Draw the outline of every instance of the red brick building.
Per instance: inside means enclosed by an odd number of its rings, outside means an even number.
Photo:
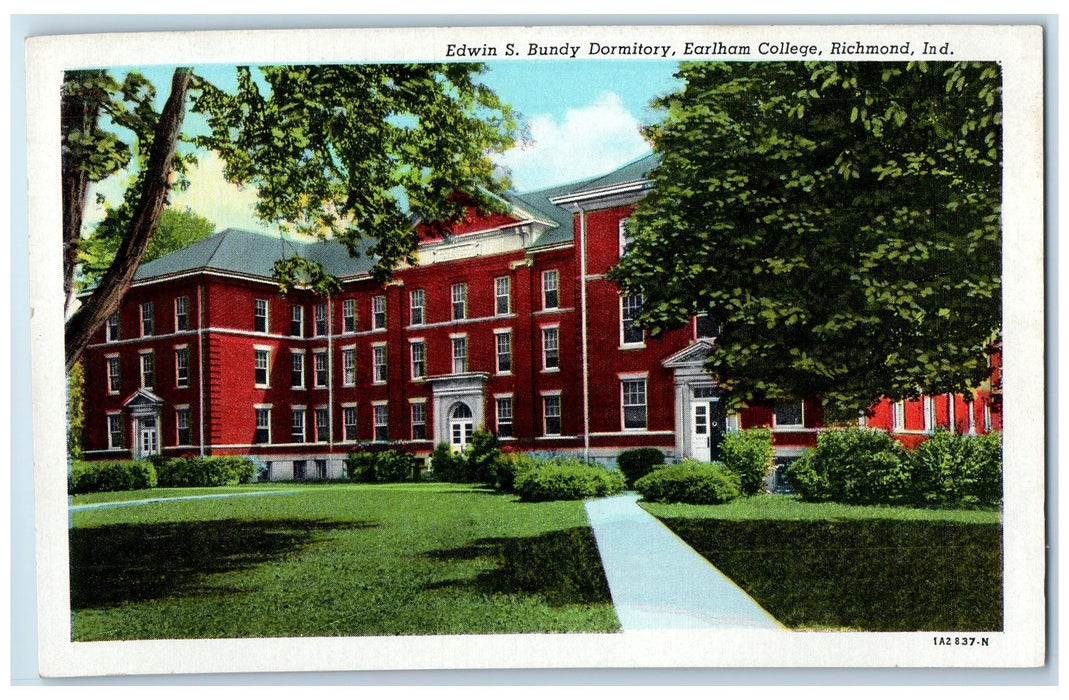
[[[480,425],[496,433],[506,449],[571,453],[608,461],[622,450],[640,446],[660,447],[671,456],[710,459],[724,430],[771,425],[779,455],[787,458],[814,442],[823,419],[820,401],[746,410],[739,417],[722,414],[714,380],[701,368],[716,329],[700,317],[686,328],[651,337],[632,323],[642,300],[623,296],[605,276],[624,250],[623,224],[650,184],[646,176],[657,161],[648,155],[605,176],[550,189],[508,196],[509,214],[474,217],[445,237],[422,236],[418,265],[399,270],[385,287],[370,279],[371,258],[352,256],[336,242],[303,243],[230,229],[141,267],[117,311],[85,353],[85,453],[88,458],[124,458],[158,454],[249,454],[263,461],[273,479],[338,477],[346,454],[360,444],[390,442],[425,455],[440,441],[463,447]],[[283,297],[273,277],[274,261],[298,252],[342,281],[342,291],[328,299],[298,288]]]

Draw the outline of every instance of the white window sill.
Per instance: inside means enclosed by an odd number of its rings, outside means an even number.
[[[560,372],[560,367],[555,367],[557,368],[543,368],[540,373],[547,374],[556,373]]]
[[[618,349],[622,351],[631,350],[637,350],[646,348],[646,344],[643,342],[641,343],[625,343],[618,346]]]

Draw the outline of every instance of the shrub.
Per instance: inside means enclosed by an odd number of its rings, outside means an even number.
[[[489,431],[481,427],[473,433],[471,442],[465,451],[465,480],[474,482],[487,483],[491,482],[495,464],[501,456],[498,439]]]
[[[726,433],[721,444],[721,462],[725,468],[739,476],[742,495],[752,495],[760,492],[773,465],[773,456],[772,433],[767,427]]]
[[[928,440],[922,443],[912,452],[911,459],[914,486],[913,499],[917,505],[941,507],[968,507],[997,505],[1002,497],[1001,468],[1001,440],[998,434],[971,436],[952,435],[947,430],[939,430]]]
[[[431,454],[431,469],[435,480],[449,482],[466,482],[467,468],[465,455],[454,453],[449,443],[442,442],[437,445]]]
[[[521,473],[516,476],[514,488],[523,501],[576,500],[611,495],[623,492],[626,488],[624,477],[618,471],[612,471],[575,459],[563,458],[551,461],[542,462],[535,468]]]
[[[214,456],[210,457],[190,457],[156,460],[157,485],[161,487],[213,487],[237,483],[242,484],[250,483],[256,475],[256,466],[249,458],[237,456]]]
[[[658,469],[638,480],[634,485],[646,501],[663,502],[674,502],[694,504],[719,504],[733,500],[740,495],[740,476],[717,463],[710,464],[687,459],[678,464]]]
[[[78,494],[151,488],[156,485],[157,476],[152,464],[146,461],[136,461],[130,460],[102,462],[86,462],[77,460],[72,462],[69,484],[69,493]]]
[[[366,483],[394,483],[414,479],[419,466],[419,459],[413,455],[400,450],[391,449],[374,452],[362,451],[350,453],[346,458],[346,472],[350,480]]]
[[[786,476],[805,501],[831,501],[859,505],[882,504],[900,504],[910,501],[912,487],[909,458],[902,445],[883,430],[851,429],[825,431],[818,436],[817,445],[786,467]]]
[[[661,450],[654,448],[639,448],[622,452],[617,458],[617,465],[624,477],[628,486],[633,486],[636,481],[652,471],[656,467],[665,463],[665,455]]]
[[[529,455],[522,453],[508,453],[502,455],[493,463],[490,478],[488,482],[496,490],[509,493],[515,493],[515,482],[520,475],[537,468],[539,462]]]

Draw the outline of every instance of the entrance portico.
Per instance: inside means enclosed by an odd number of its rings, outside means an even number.
[[[472,372],[431,377],[426,380],[433,390],[433,438],[435,443],[448,442],[455,451],[462,451],[470,441],[474,430],[485,425],[485,389],[489,374],[480,372]]]
[[[705,462],[719,459],[719,448],[725,429],[725,417],[716,381],[705,371],[704,364],[711,348],[711,340],[700,339],[693,344],[671,356],[662,363],[664,367],[673,370],[675,386],[676,457],[680,459],[690,458]]]
[[[160,413],[163,403],[162,399],[147,389],[141,388],[124,402],[123,406],[130,411],[132,430],[132,443],[131,448],[133,459],[139,459],[160,454]]]

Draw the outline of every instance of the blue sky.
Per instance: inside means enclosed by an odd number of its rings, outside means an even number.
[[[649,147],[640,133],[641,127],[656,120],[657,115],[648,108],[651,100],[680,86],[673,76],[679,64],[668,61],[588,61],[570,60],[491,61],[481,79],[524,116],[532,142],[498,156],[498,163],[511,171],[514,188],[522,191],[542,188],[604,173],[646,153]],[[187,191],[172,193],[172,205],[190,208],[213,221],[220,230],[229,226],[265,230],[252,214],[256,193],[251,190],[239,190],[223,180],[221,163],[211,154],[204,154],[190,176],[191,186]],[[233,66],[199,66],[196,71],[224,89],[235,87]],[[157,87],[160,105],[167,96],[172,67],[138,67]],[[85,222],[88,231],[103,214],[92,198]],[[97,189],[112,199],[122,192],[118,182],[105,182]],[[187,115],[187,132],[204,129],[195,115]]]

